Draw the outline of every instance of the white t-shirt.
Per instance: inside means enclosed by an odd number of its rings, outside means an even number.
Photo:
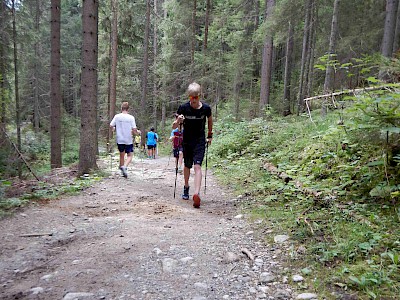
[[[113,119],[109,125],[116,128],[116,140],[117,144],[123,144],[128,145],[133,144],[132,129],[136,128],[135,118],[131,115],[127,113],[120,113],[116,115],[115,115]]]

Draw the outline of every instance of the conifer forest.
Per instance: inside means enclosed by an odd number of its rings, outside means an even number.
[[[266,109],[283,116],[305,112],[307,97],[370,86],[369,78],[374,76],[387,82],[397,82],[396,66],[400,33],[398,1],[318,1],[312,0],[298,1],[218,0],[192,1],[163,0],[145,1],[88,1],[3,0],[1,8],[1,108],[2,143],[7,144],[6,133],[21,153],[28,147],[24,129],[33,128],[32,134],[43,134],[51,138],[51,167],[62,166],[62,141],[68,144],[70,123],[81,122],[80,134],[82,139],[93,145],[83,151],[94,155],[80,155],[81,172],[94,168],[98,137],[107,137],[107,124],[122,100],[132,102],[139,126],[145,128],[152,124],[164,129],[171,115],[183,99],[188,82],[197,81],[202,84],[204,100],[212,104],[217,118],[222,113],[229,112],[237,121],[264,116]]]
[[[122,101],[128,101],[144,142],[146,133],[152,126],[168,141],[173,116],[180,104],[187,101],[187,85],[195,81],[202,86],[202,100],[211,106],[215,127],[213,144],[210,148],[210,165],[222,182],[232,186],[240,193],[265,201],[265,212],[260,205],[256,210],[263,216],[280,202],[282,208],[296,197],[298,218],[292,221],[302,225],[303,235],[294,229],[299,239],[313,238],[325,226],[335,226],[319,222],[324,216],[319,214],[312,223],[306,216],[316,207],[374,202],[375,217],[365,217],[374,223],[381,214],[392,220],[379,228],[392,236],[367,234],[354,244],[353,256],[345,256],[343,249],[335,250],[324,248],[316,242],[313,254],[322,265],[329,266],[376,255],[382,259],[362,271],[347,266],[351,276],[344,271],[330,283],[347,278],[346,286],[357,291],[358,299],[396,299],[400,293],[399,263],[400,247],[399,225],[400,170],[400,0],[41,0],[0,0],[0,203],[6,196],[8,187],[14,180],[34,180],[55,169],[74,165],[79,176],[98,170],[98,157],[110,151],[115,139],[109,127],[112,117],[119,112]],[[363,206],[356,213],[346,206],[349,218],[367,209]],[[301,184],[288,188],[288,179],[296,178]],[[305,205],[307,197],[314,197],[313,202]],[[378,270],[371,266],[385,266]]]

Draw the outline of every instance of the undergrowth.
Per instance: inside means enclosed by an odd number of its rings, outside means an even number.
[[[0,218],[4,216],[12,214],[15,210],[35,201],[44,201],[53,200],[63,195],[74,195],[78,194],[83,190],[98,181],[102,179],[104,174],[93,174],[80,177],[80,178],[69,179],[59,183],[38,182],[34,185],[30,187],[31,192],[26,192],[21,195],[22,196],[9,198],[5,196],[5,189],[11,185],[11,182],[4,180],[0,181]]]
[[[35,132],[30,124],[25,124],[22,128],[21,132],[22,140],[22,154],[25,161],[18,161],[22,171],[21,179],[17,179],[18,171],[16,162],[19,157],[12,146],[12,141],[15,145],[16,129],[11,126],[7,127],[11,137],[13,137],[3,143],[7,148],[8,152],[0,152],[0,217],[6,215],[10,214],[17,209],[26,205],[34,201],[43,201],[57,198],[61,195],[78,193],[95,181],[99,180],[103,175],[100,170],[96,173],[86,177],[76,178],[72,175],[68,175],[68,171],[62,176],[56,176],[58,182],[51,182],[51,180],[35,181],[33,174],[42,179],[50,176],[50,137],[43,131]],[[63,167],[69,168],[73,168],[79,159],[79,124],[72,118],[67,116],[62,119],[62,134],[61,138],[62,154],[62,161]],[[7,197],[7,190],[16,188],[12,185],[13,181],[19,183],[18,191],[13,191],[11,198]],[[27,165],[31,168],[32,172],[27,168]]]
[[[218,177],[247,199],[244,206],[255,219],[262,219],[273,228],[273,234],[287,233],[291,235],[293,244],[288,264],[306,276],[306,281],[298,285],[299,290],[315,289],[322,298],[333,299],[340,298],[347,294],[363,299],[395,299],[400,293],[400,234],[399,227],[400,215],[398,199],[400,190],[399,145],[399,118],[390,118],[399,115],[398,106],[387,100],[398,96],[388,95],[378,92],[372,100],[349,99],[352,103],[351,108],[332,111],[323,119],[317,111],[312,112],[312,122],[308,116],[290,117],[267,121],[260,119],[238,123],[220,120],[215,130],[217,134],[210,149],[210,160]],[[274,174],[267,170],[266,164],[273,164],[280,173]],[[280,178],[283,173],[291,179],[286,181]],[[272,235],[265,235],[266,241],[272,242]]]

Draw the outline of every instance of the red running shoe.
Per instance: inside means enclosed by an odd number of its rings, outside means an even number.
[[[199,194],[194,194],[193,197],[193,207],[196,208],[200,208],[200,204],[201,200]]]

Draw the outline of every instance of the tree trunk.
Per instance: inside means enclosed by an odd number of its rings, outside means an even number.
[[[148,126],[148,122],[143,118],[147,118],[147,95],[148,73],[148,68],[149,64],[148,59],[149,51],[148,46],[149,48],[149,42],[150,20],[150,0],[146,0],[146,19],[143,45],[144,49],[143,61],[142,82],[142,87],[141,110],[142,121],[140,122],[142,129],[144,129]],[[142,140],[144,140],[144,136],[145,130],[142,130]]]
[[[191,68],[190,73],[191,81],[193,81],[194,71],[194,57],[196,42],[196,18],[197,4],[197,0],[193,0],[192,22],[192,31],[191,50]]]
[[[289,24],[288,35],[287,39],[286,46],[286,52],[284,80],[284,106],[283,115],[286,116],[290,114],[290,99],[291,93],[290,95],[291,85],[292,63],[293,48],[294,44],[293,39],[293,27],[290,21]]]
[[[14,52],[13,50],[14,58],[14,75],[15,83],[14,81],[15,91],[15,101],[16,119],[15,119],[17,131],[17,148],[20,153],[22,146],[21,141],[20,110],[19,88],[18,65],[17,39],[16,23],[15,0],[12,0],[12,16],[13,38],[13,44]],[[22,163],[18,162],[18,175],[21,179],[22,175],[21,164]]]
[[[2,29],[0,32],[1,41],[0,42],[0,108],[1,112],[0,117],[0,137],[1,141],[6,141],[6,76],[5,51],[6,42],[4,26],[5,26],[5,9],[3,0],[0,3],[0,28]]]
[[[298,98],[297,113],[303,112],[304,108],[304,98],[306,82],[306,75],[305,77],[306,71],[307,61],[306,61],[309,48],[309,30],[311,14],[312,6],[312,0],[306,0],[305,13],[305,18],[303,34],[302,55],[301,60],[300,71],[299,94]]]
[[[209,22],[210,24],[209,18],[211,6],[211,0],[206,0],[206,4],[205,21],[204,30],[203,49],[203,59],[202,76],[205,77],[207,72],[208,66],[207,59],[206,61],[207,53],[208,42]],[[205,81],[203,84],[203,91],[205,91],[208,89],[207,84]]]
[[[252,51],[253,71],[253,79],[251,80],[257,81],[257,80],[260,76],[260,67],[258,57],[258,49],[256,43],[253,43]],[[254,24],[254,33],[256,32],[259,26],[260,3],[259,0],[255,0],[254,3],[255,7]]]
[[[61,59],[60,54],[60,29],[61,7],[61,0],[52,0],[51,4],[51,62],[50,78],[51,84],[50,91],[51,99],[51,114],[50,118],[51,128],[50,132],[51,140],[51,168],[58,168],[62,166],[61,141],[61,103],[62,99],[61,95],[60,66]]]
[[[153,38],[153,70],[157,70],[157,63],[158,45],[157,22],[156,18],[157,14],[157,0],[154,0],[153,5],[154,14],[153,31],[154,31]],[[156,131],[157,129],[157,103],[158,98],[157,83],[156,76],[154,76],[153,83],[153,109],[152,116],[153,122],[155,125]]]
[[[261,86],[260,93],[259,112],[259,116],[262,116],[264,111],[265,107],[269,105],[270,100],[271,76],[272,70],[273,48],[273,41],[272,36],[267,34],[265,38],[263,49],[262,59],[261,74]],[[272,15],[272,11],[275,4],[275,0],[266,0],[266,9],[265,18],[266,22]]]
[[[211,4],[211,0],[206,0],[206,6],[205,21],[204,36],[203,47],[203,51],[204,57],[206,54],[207,47],[208,41],[209,21],[209,16]]]
[[[242,68],[243,63],[242,54],[243,50],[242,44],[237,51],[238,53],[238,57],[234,80],[233,85],[233,90],[234,104],[235,102],[234,108],[234,112],[235,120],[238,121],[240,120],[240,115],[241,117],[240,110],[240,87],[242,83],[243,66]]]
[[[33,88],[34,106],[34,110],[33,123],[35,132],[38,133],[40,126],[39,99],[39,86],[38,81],[39,75],[38,70],[39,66],[38,63],[40,55],[39,52],[39,42],[37,39],[34,45],[35,53],[34,71]],[[39,35],[40,31],[40,0],[36,0],[35,19],[35,30],[37,35]]]
[[[163,130],[166,126],[167,105],[167,101],[163,101],[165,100],[161,101],[161,124]],[[169,95],[167,89],[164,89],[163,93],[163,99],[169,99]],[[165,8],[163,11],[163,20],[165,21],[167,18],[167,11]],[[167,87],[166,78],[165,76],[163,79],[162,85],[165,87]],[[163,5],[162,5],[164,1],[161,1],[161,7],[163,7]]]
[[[112,0],[111,3],[112,12],[111,33],[111,43],[110,41],[111,49],[111,65],[110,80],[109,85],[110,83],[109,104],[109,119],[107,123],[110,122],[116,113],[116,95],[117,73],[117,63],[118,57],[117,59],[118,41],[118,4],[117,0]],[[109,144],[112,137],[112,130],[107,124],[108,132],[107,143]],[[110,150],[111,146],[107,149]]]
[[[326,71],[324,86],[324,93],[326,93],[330,91],[333,91],[334,87],[332,87],[332,76],[334,72],[334,70],[330,62],[332,59],[332,55],[335,54],[336,48],[336,40],[338,28],[338,13],[340,0],[335,0],[334,3],[332,18],[331,25],[331,29],[328,54],[329,55],[328,60]]]
[[[314,75],[314,52],[316,41],[316,32],[317,12],[317,8],[316,1],[312,0],[311,14],[310,17],[309,36],[309,40],[307,60],[307,77],[306,75],[307,81],[306,79],[307,84],[305,93],[305,97],[309,97],[311,95]]]
[[[108,55],[110,59],[108,60],[107,71],[108,88],[107,89],[107,117],[108,117],[107,121],[110,122],[111,112],[111,84],[112,54],[112,29],[110,29],[109,36],[108,35],[109,40],[108,49]],[[108,127],[106,139],[107,149],[108,152],[111,152],[113,147],[111,143],[110,142],[112,139],[113,133],[111,129],[110,127],[109,129],[109,124],[107,124]],[[111,23],[110,22],[110,27],[112,27]]]
[[[81,94],[81,123],[80,140],[79,163],[79,175],[87,173],[97,168],[96,160],[97,148],[97,80],[98,54],[98,0],[91,0],[89,1],[83,1],[82,12],[82,25],[83,33],[82,56],[82,71]]]
[[[397,11],[398,5],[398,0],[386,0],[386,14],[385,21],[383,38],[381,50],[382,55],[386,57],[391,57],[393,52],[393,45],[396,26]]]
[[[397,2],[399,2],[398,4],[397,11],[396,24],[394,37],[392,53],[393,53],[393,56],[397,56],[396,55],[399,50],[400,42],[400,1]]]
[[[257,43],[252,43],[252,74],[250,80],[250,84],[251,90],[250,94],[251,110],[249,117],[253,118],[257,116],[258,112],[259,101],[258,96],[258,90],[254,87],[256,87],[260,77],[260,70],[259,49]],[[254,13],[253,20],[253,25],[252,35],[255,36],[256,32],[259,27],[260,11],[260,0],[252,0],[252,4],[254,11],[250,13]]]

